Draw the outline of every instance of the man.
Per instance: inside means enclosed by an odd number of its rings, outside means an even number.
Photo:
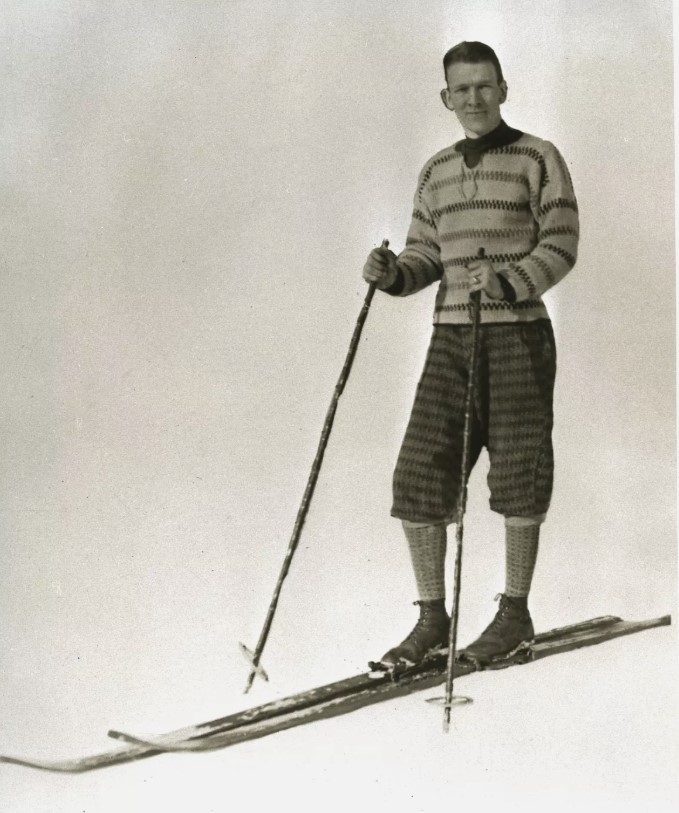
[[[385,247],[371,251],[363,271],[364,279],[391,295],[409,296],[438,280],[433,335],[394,475],[392,515],[402,520],[419,593],[420,620],[404,641],[386,653],[380,661],[384,667],[421,662],[428,651],[447,642],[450,621],[445,606],[444,569],[447,525],[454,521],[460,489],[464,402],[471,348],[469,293],[481,290],[480,360],[471,436],[470,466],[474,465],[483,445],[489,450],[490,509],[505,516],[506,580],[495,618],[478,639],[459,654],[481,667],[535,635],[527,601],[537,556],[540,528],[550,504],[553,477],[552,400],[556,362],[553,332],[541,295],[562,279],[575,264],[579,230],[576,200],[566,164],[553,144],[510,127],[502,120],[500,109],[508,94],[498,57],[488,45],[464,41],[447,52],[443,61],[446,86],[440,93],[445,107],[456,114],[466,138],[432,156],[420,173],[406,246],[398,257]]]

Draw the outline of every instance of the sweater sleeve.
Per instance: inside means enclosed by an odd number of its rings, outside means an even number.
[[[540,176],[531,190],[530,206],[538,226],[537,243],[533,250],[518,262],[512,262],[496,269],[510,283],[516,294],[516,302],[538,298],[557,283],[572,269],[576,262],[579,234],[578,207],[569,172],[564,160],[554,145],[545,141],[544,162],[540,164]]]
[[[414,200],[412,218],[406,241],[406,248],[398,255],[397,262],[398,275],[394,283],[385,291],[393,295],[405,296],[418,292],[443,277],[443,270],[440,257],[440,246],[436,225],[423,193],[430,172],[425,165],[420,175]]]

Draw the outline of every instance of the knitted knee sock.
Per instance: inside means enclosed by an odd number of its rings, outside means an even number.
[[[505,595],[512,597],[518,597],[527,598],[529,593],[537,556],[540,528],[540,524],[518,525],[507,523],[505,527],[506,539],[506,568]]]
[[[403,526],[408,543],[420,601],[430,601],[445,598],[445,581],[446,529],[445,524],[415,526],[404,522]]]

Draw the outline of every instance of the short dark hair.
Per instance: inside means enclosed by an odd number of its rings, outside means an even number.
[[[443,58],[444,75],[447,82],[447,72],[449,67],[453,64],[462,62],[475,64],[483,62],[489,62],[495,67],[497,78],[499,83],[504,81],[501,65],[495,52],[491,47],[481,42],[475,41],[469,42],[463,41],[447,51]]]

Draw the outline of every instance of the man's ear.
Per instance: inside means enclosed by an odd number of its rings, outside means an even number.
[[[454,107],[451,100],[450,96],[450,92],[447,88],[443,88],[440,92],[441,99],[445,107],[450,111],[454,111]]]
[[[501,95],[500,96],[500,104],[504,103],[507,99],[508,93],[508,88],[507,83],[503,80],[500,84]]]

